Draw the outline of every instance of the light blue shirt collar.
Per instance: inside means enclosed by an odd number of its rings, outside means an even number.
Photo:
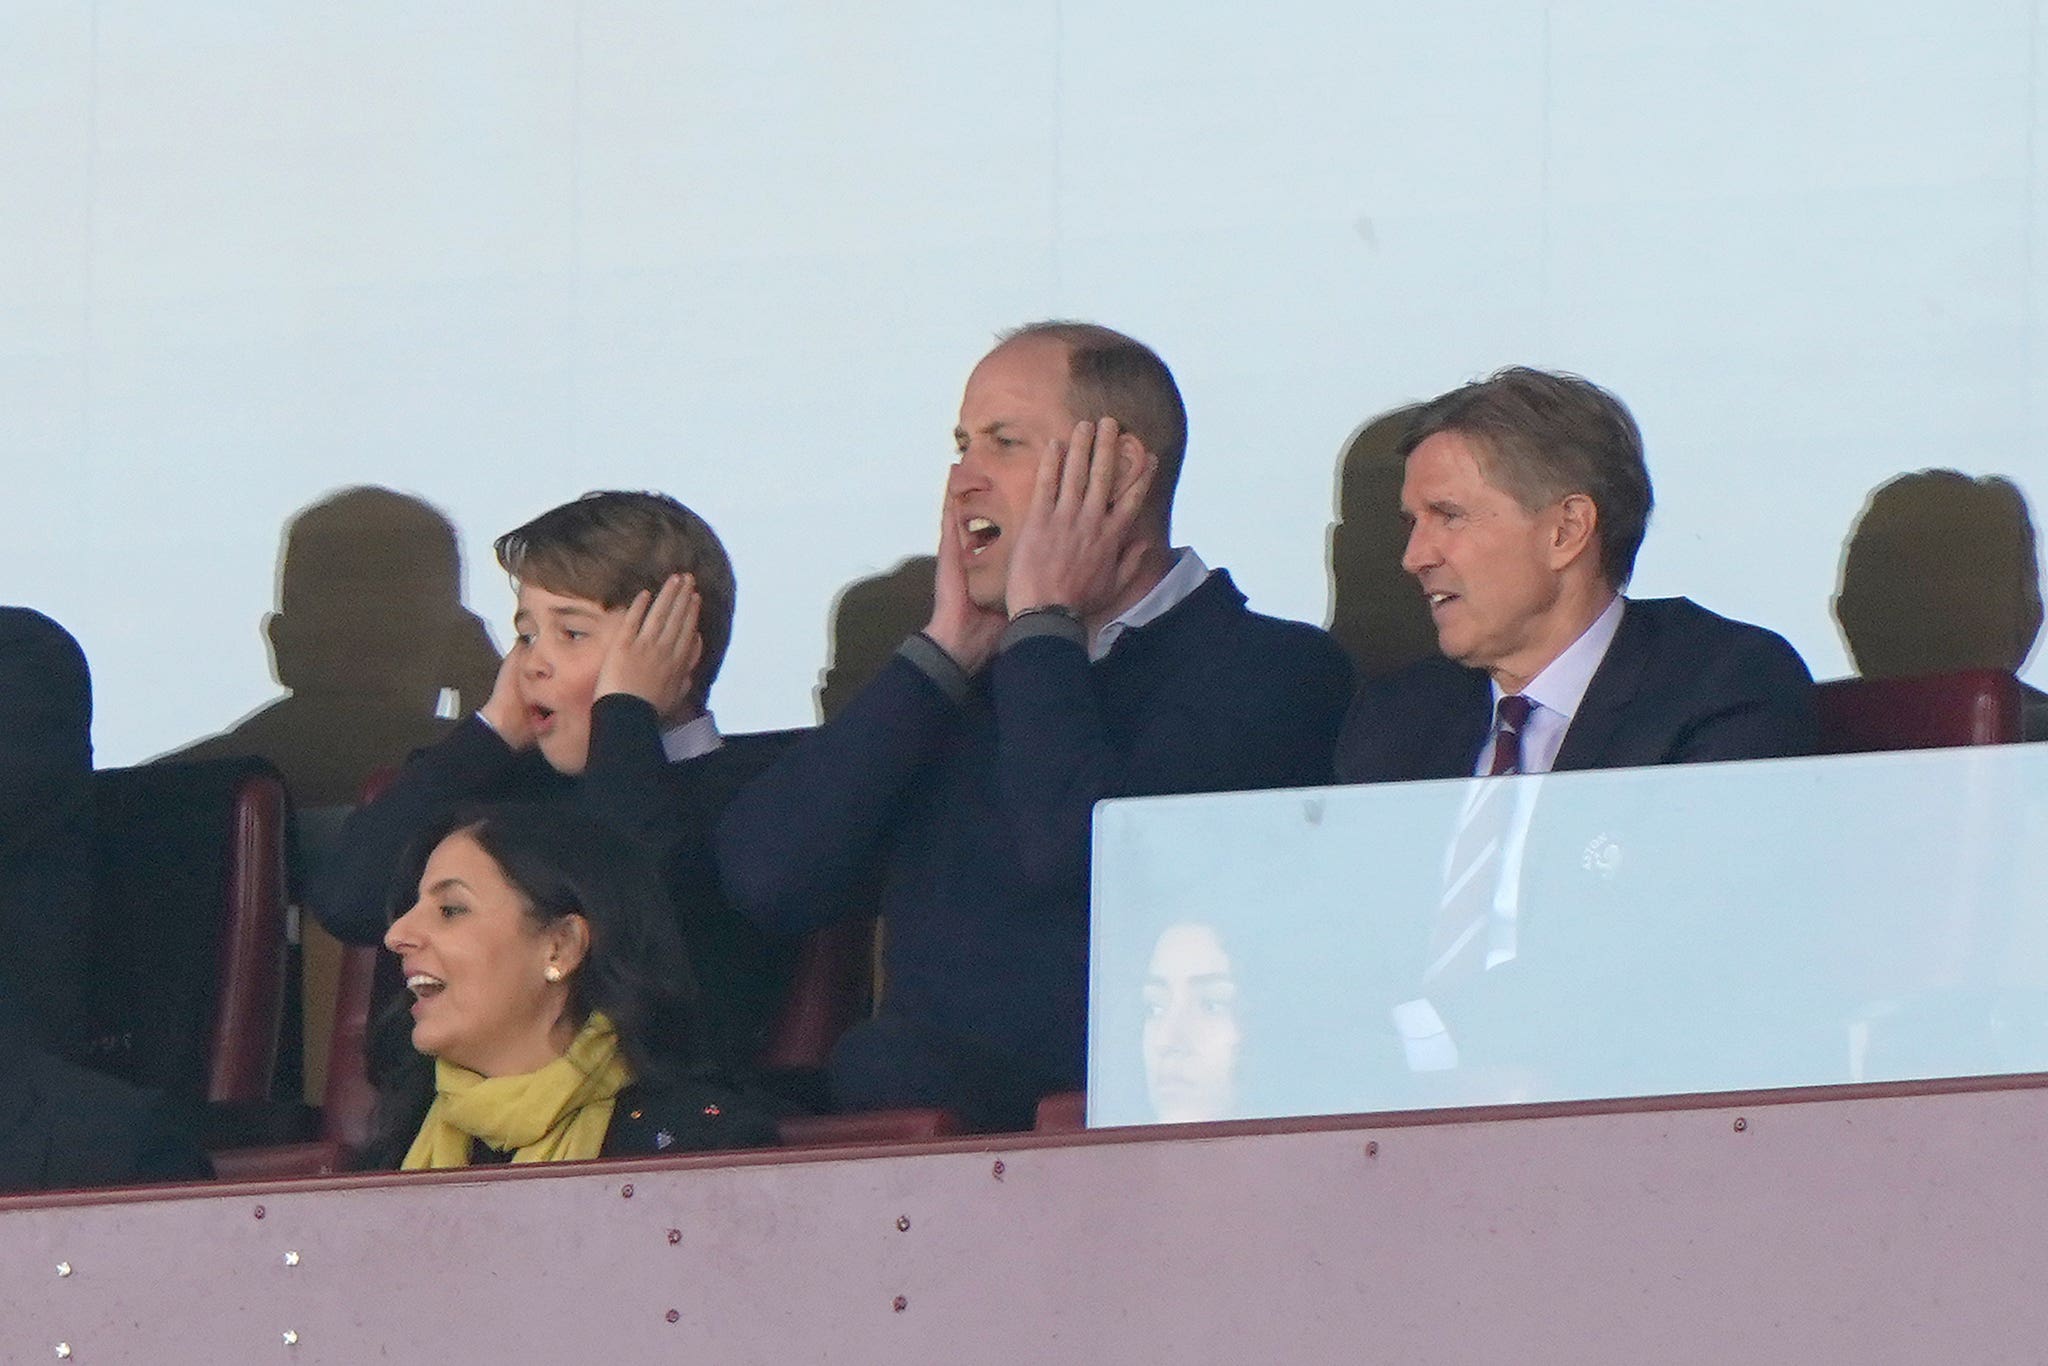
[[[1175,550],[1175,563],[1148,594],[1102,627],[1090,644],[1089,655],[1092,663],[1105,658],[1118,637],[1125,631],[1143,626],[1163,615],[1191,595],[1208,577],[1210,570],[1192,549],[1184,547]]]
[[[708,710],[695,718],[665,731],[662,735],[662,745],[665,756],[671,762],[681,762],[710,753],[722,747],[723,741],[712,714]]]
[[[1529,682],[1522,692],[1535,706],[1522,732],[1523,773],[1543,773],[1552,769],[1566,732],[1614,638],[1625,611],[1626,600],[1618,594],[1573,643]],[[1482,749],[1479,772],[1484,773],[1493,749],[1491,742]],[[1496,707],[1503,693],[1496,682],[1490,691]]]

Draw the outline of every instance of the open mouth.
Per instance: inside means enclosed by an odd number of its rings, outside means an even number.
[[[428,1000],[444,991],[446,986],[445,981],[426,973],[415,973],[407,976],[405,984],[420,1002]]]
[[[1434,591],[1424,594],[1432,611],[1439,609],[1457,600],[1458,595],[1440,591]]]
[[[1001,536],[1001,528],[987,517],[976,516],[968,519],[963,526],[963,537],[966,548],[970,555],[979,556]]]
[[[552,730],[556,713],[554,709],[537,705],[529,705],[527,711],[529,727],[538,734],[546,734]]]

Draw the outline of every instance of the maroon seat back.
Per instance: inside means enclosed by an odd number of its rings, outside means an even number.
[[[1995,670],[1972,670],[1953,673],[1900,678],[1835,680],[1817,687],[1822,752],[1833,754],[2006,743],[2021,739],[2021,689],[2013,674]]]
[[[290,808],[282,781],[273,766],[256,758],[154,764],[95,773],[94,903],[86,944],[86,1063],[134,1083],[164,1092],[180,1105],[259,1106],[269,1101],[284,997]]]
[[[209,1043],[207,1099],[211,1102],[257,1103],[268,1099],[276,1063],[285,983],[285,936],[288,889],[286,796],[282,781],[274,774],[251,774],[237,786],[232,801],[225,899],[218,949],[218,994]]]
[[[352,1149],[359,1148],[368,1137],[377,1096],[367,1074],[366,1044],[379,949],[369,946],[350,946],[343,950],[336,988],[335,1009],[328,1068],[322,1097],[321,1136]]]
[[[776,1121],[780,1139],[787,1146],[863,1145],[926,1141],[958,1135],[962,1130],[959,1120],[950,1110],[934,1107],[908,1107],[831,1115],[790,1115]]]
[[[1041,1098],[1037,1105],[1034,1126],[1035,1132],[1078,1132],[1085,1129],[1086,1092],[1070,1091],[1050,1094]]]
[[[869,917],[828,924],[803,936],[788,994],[755,1063],[766,1071],[815,1071],[822,1068],[836,1040],[868,1009],[876,921]]]

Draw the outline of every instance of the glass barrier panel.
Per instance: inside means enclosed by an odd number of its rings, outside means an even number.
[[[1289,791],[1135,799],[1103,803],[1095,824],[1088,1117],[1091,1126],[1635,1096],[2048,1070],[2048,746],[2025,745]]]

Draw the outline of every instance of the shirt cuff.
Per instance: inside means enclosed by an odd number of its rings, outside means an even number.
[[[1063,611],[1032,610],[1013,618],[1002,634],[998,647],[999,651],[1007,650],[1021,641],[1042,636],[1050,636],[1069,641],[1086,649],[1088,642],[1087,627],[1071,613]]]
[[[921,632],[906,638],[897,653],[926,676],[956,705],[965,704],[971,692],[969,677],[953,657],[928,636]]]

